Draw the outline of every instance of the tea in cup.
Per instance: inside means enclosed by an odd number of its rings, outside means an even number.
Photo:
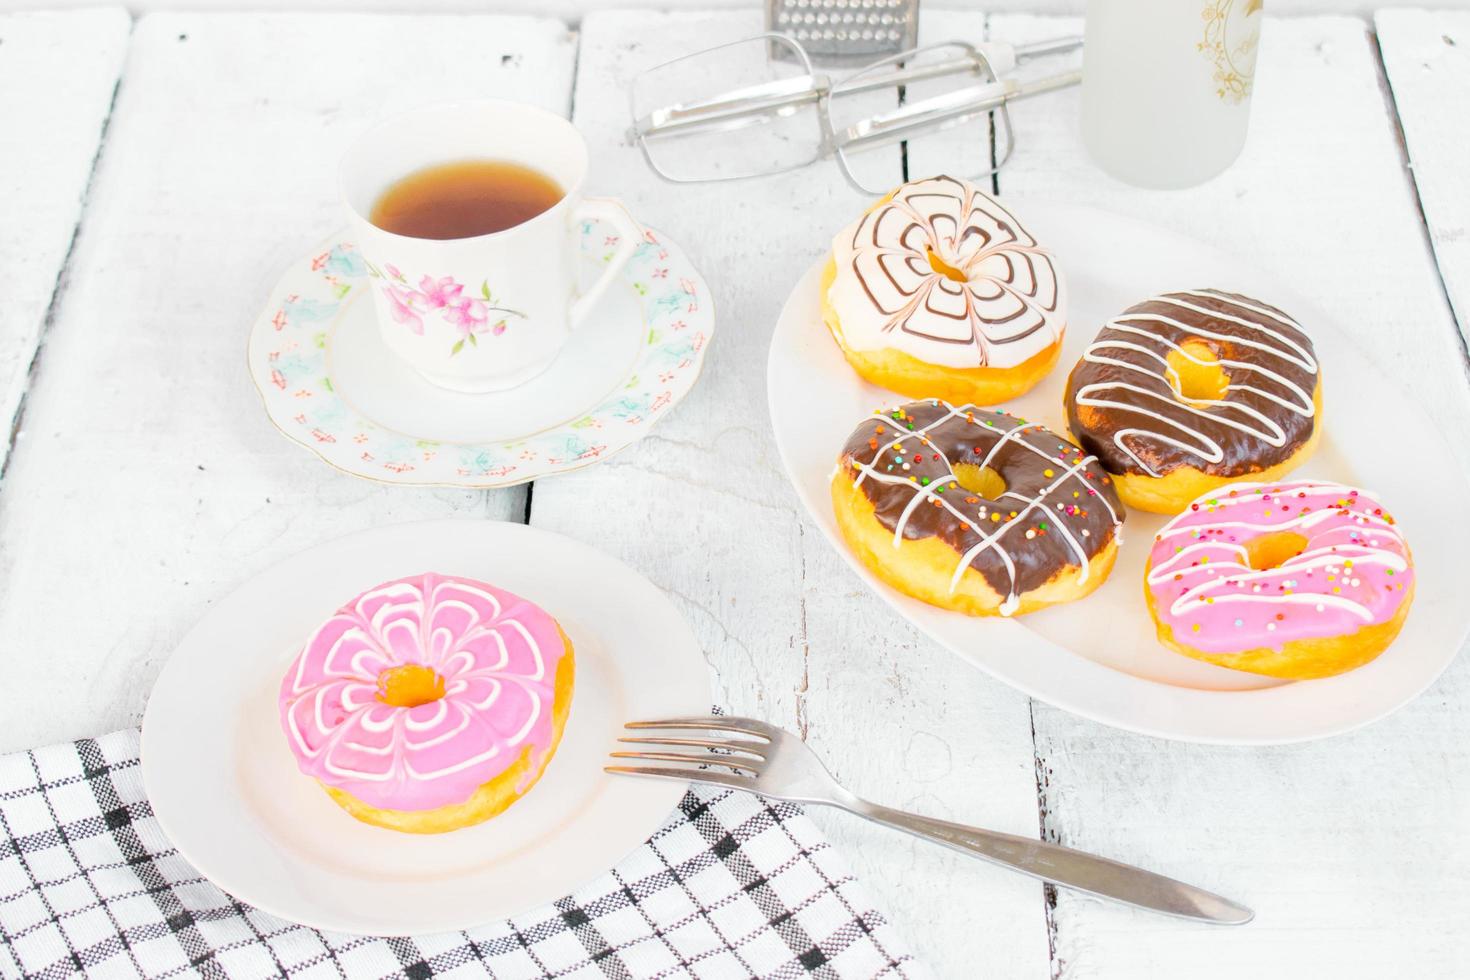
[[[488,100],[431,106],[375,125],[345,154],[339,175],[353,238],[368,265],[379,328],[386,347],[431,383],[456,391],[485,392],[516,387],[548,369],[636,249],[643,231],[616,200],[582,197],[589,157],[584,139],[566,119],[536,107],[506,101]],[[614,226],[618,245],[590,289],[577,293],[578,231],[583,221],[596,219]]]

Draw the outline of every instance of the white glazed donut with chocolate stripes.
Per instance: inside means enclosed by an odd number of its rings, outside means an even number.
[[[822,290],[823,319],[852,366],[867,380],[907,395],[944,397],[963,403],[994,404],[1030,389],[1055,363],[1066,324],[1063,280],[1053,258],[1011,212],[974,184],[958,178],[942,176],[905,183],[836,235]]]

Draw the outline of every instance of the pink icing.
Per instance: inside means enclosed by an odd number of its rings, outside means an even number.
[[[302,771],[373,806],[412,812],[466,801],[480,786],[512,766],[530,746],[534,773],[553,742],[553,680],[566,648],[554,619],[539,607],[513,594],[470,579],[428,573],[378,585],[348,602],[312,635],[281,682],[279,701],[281,723]],[[430,667],[444,679],[444,697],[415,707],[394,707],[377,699],[379,673],[409,663]]]
[[[1391,619],[1408,595],[1414,577],[1405,540],[1375,497],[1363,491],[1336,484],[1301,481],[1276,484],[1236,484],[1198,499],[1160,530],[1151,552],[1147,581],[1160,621],[1172,628],[1175,639],[1202,651],[1225,654],[1262,647],[1277,648],[1292,640],[1347,635]],[[1245,541],[1272,532],[1292,532],[1307,538],[1307,547],[1275,568],[1254,572],[1246,562]]]

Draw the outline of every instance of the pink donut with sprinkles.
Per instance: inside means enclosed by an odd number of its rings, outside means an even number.
[[[1354,669],[1376,658],[1396,638],[1412,602],[1415,574],[1409,546],[1390,514],[1371,493],[1339,484],[1305,481],[1264,484],[1237,484],[1201,497],[1163,527],[1154,540],[1145,575],[1145,594],[1162,643],[1181,654],[1236,669],[1287,679],[1319,678]]]
[[[553,756],[569,712],[574,676],[572,645],[553,616],[527,600],[483,582],[429,572],[381,584],[350,600],[312,634],[282,680],[279,695],[280,722],[301,772],[318,780],[335,802],[362,821],[404,832],[437,833],[477,823],[499,813],[530,789]]]

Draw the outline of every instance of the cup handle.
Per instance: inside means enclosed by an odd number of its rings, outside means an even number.
[[[614,226],[619,234],[619,241],[616,249],[596,282],[573,301],[568,315],[573,330],[580,325],[612,282],[625,266],[644,237],[644,231],[619,201],[609,198],[589,198],[584,200],[574,215],[577,220],[594,219],[605,221]]]

